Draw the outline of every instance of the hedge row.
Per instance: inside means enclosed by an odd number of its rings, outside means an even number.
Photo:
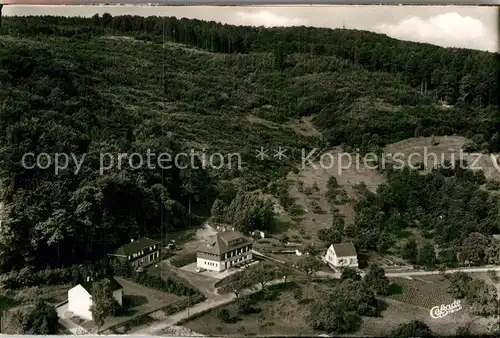
[[[200,295],[200,293],[189,286],[184,282],[170,277],[164,278],[157,276],[152,276],[145,273],[141,273],[132,275],[132,280],[137,283],[142,285],[148,287],[161,291],[174,294],[181,296],[191,296]]]
[[[78,276],[78,271],[82,271],[82,266],[75,266],[71,268],[61,268],[40,270],[36,271],[30,268],[24,268],[18,271],[13,271],[7,274],[0,275],[0,285],[4,288],[14,290],[29,287],[47,285],[60,285],[72,283],[76,283]]]
[[[88,268],[82,265],[75,265],[69,268],[57,268],[53,269],[37,270],[27,267],[20,270],[11,272],[0,276],[0,286],[6,289],[14,290],[28,287],[48,285],[58,285],[71,284],[75,285],[80,282],[85,275]],[[157,290],[174,294],[181,296],[190,296],[203,297],[200,293],[185,282],[181,280],[170,277],[164,278],[149,275],[145,272],[137,273],[129,267],[120,269],[115,266],[110,268],[108,272],[120,276],[131,279],[137,283]]]
[[[167,315],[171,315],[175,313],[179,312],[185,309],[203,301],[206,299],[203,295],[199,294],[193,296],[188,299],[184,299],[178,302],[173,303],[168,305],[161,310]]]

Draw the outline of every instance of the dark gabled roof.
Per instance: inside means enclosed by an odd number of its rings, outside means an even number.
[[[126,244],[119,248],[115,253],[115,255],[124,256],[129,256],[135,253],[137,253],[141,251],[154,245],[159,244],[159,241],[156,241],[146,237],[144,237],[139,239],[132,242]]]
[[[242,233],[235,231],[226,231],[218,233],[218,236],[222,239],[227,243],[228,243],[234,240],[241,239],[245,239],[245,237]]]
[[[356,250],[353,244],[351,243],[342,243],[340,244],[333,244],[333,248],[337,257],[342,257],[357,256]]]
[[[109,281],[109,286],[112,292],[123,288],[121,284],[114,278],[106,278],[104,279]],[[89,281],[91,282],[86,282],[79,284],[90,294],[92,294],[92,291],[94,283],[96,283],[96,281]]]
[[[198,252],[215,254],[220,255],[226,253],[230,251],[247,245],[252,243],[252,240],[245,236],[241,233],[236,231],[223,231],[225,232],[220,232],[213,236],[212,236],[207,240],[206,245],[199,248]],[[233,244],[230,244],[231,241],[237,240],[238,239],[242,240]]]

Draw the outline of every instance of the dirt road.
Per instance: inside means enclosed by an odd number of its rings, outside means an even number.
[[[391,272],[385,274],[389,278],[408,277],[419,276],[438,275],[442,273],[447,274],[458,272],[477,273],[482,272],[486,272],[491,270],[496,271],[500,271],[500,266],[487,266],[485,267],[467,268],[463,268],[449,269],[442,271],[439,270],[425,271],[397,272],[397,273]],[[328,272],[318,271],[315,276],[322,277],[326,277],[334,279],[340,279],[341,273],[332,272]],[[365,272],[361,272],[360,275],[363,276]]]

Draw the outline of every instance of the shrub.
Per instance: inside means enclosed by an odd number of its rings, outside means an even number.
[[[325,229],[320,229],[317,234],[318,238],[319,239],[324,242],[330,244],[340,243],[342,240],[342,233],[332,227],[331,228]]]
[[[280,243],[284,243],[284,244],[288,242],[289,242],[289,238],[285,233],[279,240]]]
[[[490,180],[486,182],[486,186],[485,186],[487,190],[500,190],[500,181]]]
[[[297,188],[300,193],[302,193],[304,190],[304,182],[302,181],[298,181],[297,184]]]
[[[304,294],[302,288],[298,287],[294,289],[293,290],[293,295],[296,300],[300,300],[302,299]]]
[[[487,271],[487,273],[491,280],[496,283],[500,280],[499,279],[497,275],[497,272],[494,270],[491,270]]]
[[[226,309],[222,309],[218,312],[217,316],[219,319],[221,321],[225,323],[230,323],[232,319],[232,318],[228,310]]]
[[[243,314],[248,314],[254,312],[255,309],[253,307],[254,302],[248,297],[244,297],[240,299],[238,305],[238,312],[242,313]]]
[[[304,214],[305,212],[301,206],[295,203],[294,203],[289,209],[288,211],[291,216],[299,216]]]
[[[318,214],[323,213],[324,213],[323,209],[321,207],[318,202],[314,201],[311,201],[309,206],[313,212]]]

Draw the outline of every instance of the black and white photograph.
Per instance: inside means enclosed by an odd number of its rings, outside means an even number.
[[[431,337],[500,336],[500,195],[499,10],[494,6],[283,4],[171,3],[167,1],[106,3],[95,0],[0,0],[0,334],[5,335],[115,335],[193,337]]]

